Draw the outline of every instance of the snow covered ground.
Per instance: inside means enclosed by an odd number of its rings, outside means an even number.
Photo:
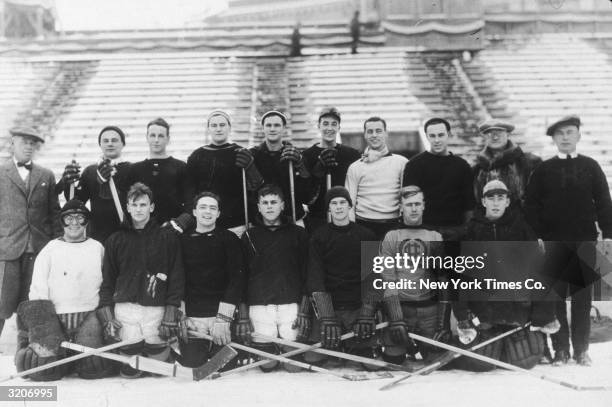
[[[612,406],[612,391],[578,391],[523,374],[499,370],[487,373],[472,373],[460,371],[435,372],[429,376],[413,377],[387,392],[377,390],[392,379],[381,379],[357,382],[353,382],[319,373],[295,373],[277,372],[265,374],[256,369],[251,371],[211,381],[192,382],[166,378],[144,378],[132,380],[117,378],[87,381],[72,377],[48,384],[58,385],[58,402],[33,403],[16,403],[0,402],[0,406],[49,405],[88,407],[109,406],[144,406],[148,407],[193,406],[284,406],[393,406],[397,405],[414,407],[451,406],[562,406],[583,407]],[[590,353],[594,361],[592,367],[581,367],[572,363],[565,367],[537,366],[534,371],[580,385],[612,385],[612,342],[592,345]],[[0,371],[2,376],[14,373],[12,356],[0,356]],[[34,385],[41,384],[18,378],[0,385]],[[394,372],[395,377],[400,377],[400,373]]]

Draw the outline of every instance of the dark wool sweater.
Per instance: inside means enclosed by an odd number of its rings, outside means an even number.
[[[203,191],[210,191],[219,195],[221,200],[220,207],[221,214],[217,222],[217,227],[224,228],[232,228],[244,224],[244,216],[242,182],[242,170],[235,165],[236,157],[236,151],[242,147],[234,143],[217,146],[212,144],[197,148],[189,157],[187,161],[187,171],[190,187],[190,201],[199,193]]]
[[[308,292],[326,292],[330,293],[335,308],[356,309],[360,307],[362,302],[361,247],[361,242],[370,241],[376,241],[376,236],[369,229],[351,222],[348,226],[337,226],[333,224],[328,224],[321,227],[314,232],[310,240],[308,271]]]
[[[151,219],[143,229],[123,228],[111,235],[106,241],[103,265],[103,280],[100,290],[100,306],[108,306],[118,303],[126,302],[137,303],[144,306],[157,306],[172,305],[179,306],[183,297],[185,281],[179,238],[173,233],[160,227],[155,220]],[[158,279],[156,288],[153,295],[147,292],[151,277],[159,273],[166,274],[166,282]]]
[[[225,229],[216,228],[213,231],[201,234],[196,232],[181,237],[182,254],[185,270],[185,303],[187,316],[194,317],[216,317],[220,301],[238,306],[243,294],[245,283],[245,276],[242,249],[239,239],[235,234]]]
[[[75,197],[85,203],[90,200],[91,214],[91,218],[89,224],[88,236],[103,243],[114,232],[119,230],[120,224],[118,216],[110,190],[109,182],[100,184],[97,179],[97,168],[98,164],[93,164],[85,168],[80,179],[79,184],[75,190]],[[128,216],[125,210],[126,206],[126,197],[129,186],[129,175],[131,164],[127,162],[121,162],[116,165],[117,172],[113,177],[124,214]],[[69,185],[66,185],[64,191],[66,199],[69,199]]]
[[[533,171],[542,161],[540,158],[530,153],[524,153],[521,148],[509,141],[506,149],[497,154],[487,147],[477,157],[476,163],[473,169],[474,177],[474,194],[476,198],[476,205],[480,204],[484,186],[491,180],[498,179],[505,183],[510,192],[510,196],[512,207],[518,207],[523,208],[526,187],[530,176]]]
[[[612,204],[608,185],[605,175],[597,162],[590,157],[579,155],[573,159],[562,159],[555,157],[545,161],[534,172],[527,189],[526,210],[529,222],[534,228],[537,234],[545,240],[564,240],[569,241],[596,240],[597,236],[596,222],[598,222],[604,238],[612,238]]]
[[[326,181],[326,176],[318,178],[315,175],[313,170],[318,161],[319,156],[324,149],[317,144],[315,144],[303,152],[305,163],[313,179],[316,197],[315,201],[309,205],[309,216],[312,216],[324,219],[326,218],[327,211],[325,207],[325,194],[327,190]],[[349,165],[361,158],[360,152],[350,147],[344,146],[340,144],[336,144],[335,149],[337,151],[336,160],[339,165],[330,170],[332,186],[344,186]]]
[[[281,151],[269,151],[265,141],[259,145],[250,149],[255,159],[255,164],[266,184],[275,184],[280,186],[285,197],[285,208],[282,214],[290,218],[292,216],[289,174],[287,162],[280,163]],[[301,219],[305,213],[302,204],[308,204],[314,194],[313,191],[312,179],[309,177],[305,178],[296,173],[294,175],[296,220]]]
[[[422,189],[426,200],[426,204],[423,216],[423,223],[436,227],[461,225],[464,221],[464,213],[473,209],[475,205],[473,190],[473,177],[469,164],[461,158],[452,154],[441,156],[425,151],[412,158],[405,166],[402,186],[417,185]]]
[[[464,240],[473,241],[533,241],[537,240],[534,230],[527,224],[518,210],[513,211],[508,207],[502,217],[494,221],[487,219],[484,214],[484,210],[479,210],[467,225],[467,235]]]
[[[132,164],[129,175],[129,186],[139,181],[150,187],[153,192],[153,197],[155,205],[155,209],[152,215],[155,217],[160,224],[178,216],[184,211],[188,192],[186,170],[186,163],[172,157],[161,159],[147,159],[143,161]]]
[[[241,240],[246,259],[247,273],[246,304],[251,305],[261,305],[299,303],[302,296],[306,294],[306,286],[308,255],[308,237],[306,231],[301,227],[290,223],[285,217],[282,224],[276,227],[268,227],[263,225],[259,219],[257,225],[243,234]]]

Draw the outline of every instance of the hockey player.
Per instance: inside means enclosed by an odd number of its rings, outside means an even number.
[[[321,342],[325,348],[343,347],[346,352],[372,358],[376,341],[374,316],[377,303],[377,292],[367,285],[368,278],[362,279],[361,268],[361,242],[376,241],[376,236],[369,230],[349,220],[349,211],[352,204],[347,190],[341,186],[334,186],[325,194],[325,202],[331,216],[332,222],[317,229],[310,240],[308,271],[308,291],[312,296],[318,311],[318,319],[314,324],[310,338],[312,342]],[[323,359],[320,354],[308,353],[304,356],[309,363],[318,362]],[[339,341],[341,335],[352,330],[358,337],[345,341],[342,345]]]
[[[258,206],[259,214],[256,225],[248,230],[241,238],[246,258],[247,282],[245,303],[241,304],[236,329],[237,336],[246,342],[250,342],[251,322],[254,333],[291,340],[305,340],[309,334],[309,319],[298,314],[298,307],[304,311],[308,303],[306,295],[306,285],[308,254],[308,238],[304,229],[294,224],[281,214],[286,204],[282,190],[277,185],[264,185],[258,192]],[[270,353],[278,353],[275,344],[264,342],[256,337],[253,340],[253,346]],[[279,365],[276,361],[261,366],[262,371],[272,371]],[[291,371],[291,367],[282,364],[286,369]]]
[[[233,320],[235,311],[241,300],[245,284],[244,277],[242,249],[238,237],[233,233],[216,225],[221,212],[220,199],[216,194],[206,191],[197,195],[193,203],[193,214],[196,220],[196,230],[181,237],[182,254],[185,270],[185,308],[188,324],[198,331],[212,336],[214,345],[203,339],[191,339],[179,342],[181,354],[180,363],[189,367],[198,367],[206,362],[210,354],[215,352],[215,348],[228,344],[231,340],[230,324]]]
[[[382,239],[387,231],[397,227],[400,207],[399,198],[399,192],[401,187],[404,167],[408,160],[402,156],[390,153],[387,144],[388,135],[386,122],[381,117],[370,117],[364,123],[364,137],[367,145],[362,158],[349,166],[346,178],[345,185],[350,194],[353,205],[351,212],[351,219],[373,231],[378,239]]]
[[[423,223],[434,228],[441,233],[445,241],[451,240],[456,241],[463,235],[465,222],[470,218],[475,205],[474,199],[472,174],[469,164],[463,159],[452,154],[448,149],[448,145],[451,134],[451,128],[449,122],[441,118],[431,118],[424,123],[424,132],[430,144],[430,151],[425,151],[412,158],[405,166],[403,177],[403,185],[415,185],[420,187],[428,199],[423,216]]]
[[[55,188],[55,178],[51,171],[32,162],[36,151],[44,141],[44,137],[32,128],[14,128],[10,130],[12,151],[12,157],[0,166],[0,335],[3,329],[4,323],[16,310],[19,303],[27,299],[35,259],[37,254],[49,240],[62,234],[59,222],[59,205]]]
[[[287,120],[284,114],[275,110],[266,112],[262,115],[261,122],[265,139],[260,145],[250,149],[255,161],[255,165],[261,174],[265,184],[274,184],[279,186],[287,200],[283,214],[290,218],[295,215],[295,219],[300,226],[304,227],[304,220],[305,212],[302,206],[309,203],[314,194],[311,176],[306,166],[302,155],[299,150],[290,143],[282,140],[286,130]],[[293,163],[294,174],[292,174],[295,184],[295,209],[296,213],[292,215],[290,181],[288,169],[289,161]]]
[[[325,196],[327,189],[327,180],[329,176],[330,186],[344,186],[348,167],[360,158],[360,153],[351,147],[345,146],[337,142],[341,119],[340,112],[334,107],[321,109],[318,121],[318,129],[320,133],[320,141],[307,149],[303,153],[305,164],[311,175],[316,189],[316,199],[308,206],[309,214],[306,220],[307,229],[312,234],[318,227],[327,223],[327,215],[328,211],[325,205]]]
[[[131,165],[128,180],[128,185],[132,185],[137,182],[141,182],[150,187],[156,199],[155,210],[152,215],[160,225],[172,219],[179,216],[184,211],[189,209],[185,207],[188,191],[186,169],[186,163],[171,156],[167,152],[167,146],[170,141],[170,125],[162,118],[156,118],[147,124],[146,138],[149,148],[149,158]]]
[[[85,203],[90,202],[91,209],[90,234],[92,238],[104,243],[110,234],[119,229],[120,225],[119,217],[114,203],[109,180],[113,178],[122,207],[126,204],[125,198],[129,183],[129,163],[122,160],[121,154],[125,144],[125,135],[121,129],[115,126],[105,126],[98,135],[98,142],[102,152],[102,157],[99,163],[87,166],[81,175],[79,164],[74,161],[66,166],[60,184],[68,201],[70,197],[70,183],[76,183],[75,197]]]
[[[106,342],[133,339],[141,335],[145,337],[144,341],[121,348],[121,352],[128,355],[140,354],[163,361],[171,361],[168,340],[179,334],[180,313],[179,308],[184,292],[184,273],[179,240],[175,234],[168,230],[161,228],[151,216],[154,209],[153,196],[151,191],[145,184],[137,183],[130,187],[127,195],[128,203],[127,209],[131,217],[131,223],[110,236],[105,245],[105,253],[103,267],[103,280],[100,292],[100,305],[98,315],[104,326]],[[125,364],[121,368],[121,375],[129,378],[138,377],[143,373]]]
[[[99,242],[86,236],[86,227],[90,217],[90,211],[79,200],[71,200],[61,209],[61,219],[64,229],[63,236],[48,243],[41,251],[36,259],[28,300],[20,305],[18,319],[18,348],[15,358],[17,370],[22,371],[37,367],[61,358],[65,354],[57,347],[60,337],[90,347],[97,348],[103,346],[102,328],[95,311],[99,301],[99,291],[102,280],[103,247]],[[79,376],[86,379],[100,378],[113,374],[113,364],[98,356],[91,356],[76,362],[75,369]],[[45,370],[29,376],[32,380],[57,380],[69,372],[68,365]]]
[[[389,362],[400,364],[405,362],[407,354],[415,355],[418,351],[428,360],[437,354],[436,350],[421,344],[418,349],[407,333],[412,332],[444,342],[450,340],[450,328],[448,324],[450,309],[448,290],[443,288],[431,289],[421,286],[419,281],[434,281],[443,282],[447,281],[447,272],[438,265],[433,265],[400,267],[396,265],[383,270],[383,280],[387,282],[415,281],[415,288],[396,289],[388,287],[384,292],[384,303],[389,325],[383,336],[384,346],[383,359]],[[380,244],[380,255],[395,258],[397,254],[405,254],[414,259],[419,256],[423,258],[443,255],[442,236],[438,232],[428,229],[421,224],[426,203],[424,194],[419,187],[411,185],[402,188],[400,196],[402,217],[403,224],[400,229],[389,231]]]
[[[528,219],[539,237],[547,241],[547,253],[550,259],[556,262],[555,275],[558,298],[556,302],[556,313],[562,327],[552,340],[555,353],[555,364],[566,364],[570,356],[570,331],[565,303],[567,296],[571,297],[571,341],[576,362],[581,365],[591,365],[591,360],[588,354],[590,327],[590,313],[592,298],[592,283],[601,276],[593,271],[595,259],[595,241],[598,235],[596,221],[609,253],[612,236],[612,202],[606,177],[599,164],[592,158],[576,153],[576,147],[581,137],[580,128],[581,122],[578,116],[567,116],[547,127],[547,135],[551,136],[558,150],[558,155],[544,162],[534,172],[528,185],[526,205]]]
[[[510,298],[506,291],[499,293],[494,288],[483,295],[479,293],[477,297],[472,294],[464,295],[458,292],[458,300],[453,302],[453,311],[458,321],[457,328],[460,343],[465,346],[472,346],[483,340],[493,337],[509,329],[531,322],[531,330],[525,329],[479,349],[479,353],[528,369],[536,365],[544,354],[544,336],[539,331],[547,334],[557,332],[559,325],[550,302],[532,301],[538,298],[524,290],[515,290]],[[475,216],[468,225],[466,240],[482,242],[482,252],[487,253],[486,277],[502,281],[525,281],[525,272],[530,269],[530,264],[537,264],[540,257],[539,248],[534,232],[524,221],[520,208],[511,209],[510,191],[504,183],[499,180],[493,180],[486,184],[481,194],[481,201],[484,211],[477,211]],[[477,371],[494,369],[492,365],[468,358],[459,358],[456,363],[457,367]],[[533,242],[530,244],[517,246],[516,242]]]

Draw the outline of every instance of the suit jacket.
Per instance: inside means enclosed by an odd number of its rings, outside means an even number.
[[[59,218],[60,209],[55,187],[55,179],[53,174],[50,170],[34,164],[26,183],[22,180],[12,159],[8,161],[0,165],[0,261],[6,261],[18,259],[28,248],[37,254],[49,240],[62,234],[62,229]]]

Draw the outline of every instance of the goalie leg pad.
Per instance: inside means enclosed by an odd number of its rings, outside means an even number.
[[[20,323],[28,333],[28,340],[30,345],[38,356],[45,357],[57,356],[60,349],[60,343],[66,338],[52,302],[48,300],[33,300],[20,303],[17,312]]]
[[[42,357],[37,354],[34,349],[28,346],[28,347],[18,350],[15,356],[15,362],[18,372],[20,372],[42,366],[55,361],[58,360],[58,355],[46,357]],[[59,380],[67,373],[68,369],[66,365],[61,365],[28,375],[27,377],[34,381],[52,381]]]
[[[528,329],[524,329],[509,336],[503,339],[504,355],[502,360],[519,367],[526,369],[531,369],[539,362],[544,354],[545,344],[544,337],[541,332],[529,331]]]
[[[493,365],[467,356],[462,356],[453,361],[453,367],[458,369],[479,372],[484,372],[493,370],[497,367]],[[501,360],[503,348],[503,344],[501,340],[491,343],[473,352],[475,353],[492,358],[497,360]],[[479,332],[478,339],[467,346],[470,347],[477,345],[477,344],[495,336],[502,332],[494,329],[489,330],[482,330]],[[457,340],[455,346],[466,348],[466,345],[464,345]]]
[[[75,336],[75,343],[94,348],[98,348],[104,346],[103,337],[103,328],[98,319],[95,312],[93,311],[86,313],[75,313],[71,318],[67,313],[65,320],[73,322],[72,325],[80,320],[82,322],[76,327],[71,328],[76,331]],[[95,355],[80,360],[76,362],[76,371],[80,378],[87,379],[94,379],[112,376],[117,373],[119,366],[117,362]]]

